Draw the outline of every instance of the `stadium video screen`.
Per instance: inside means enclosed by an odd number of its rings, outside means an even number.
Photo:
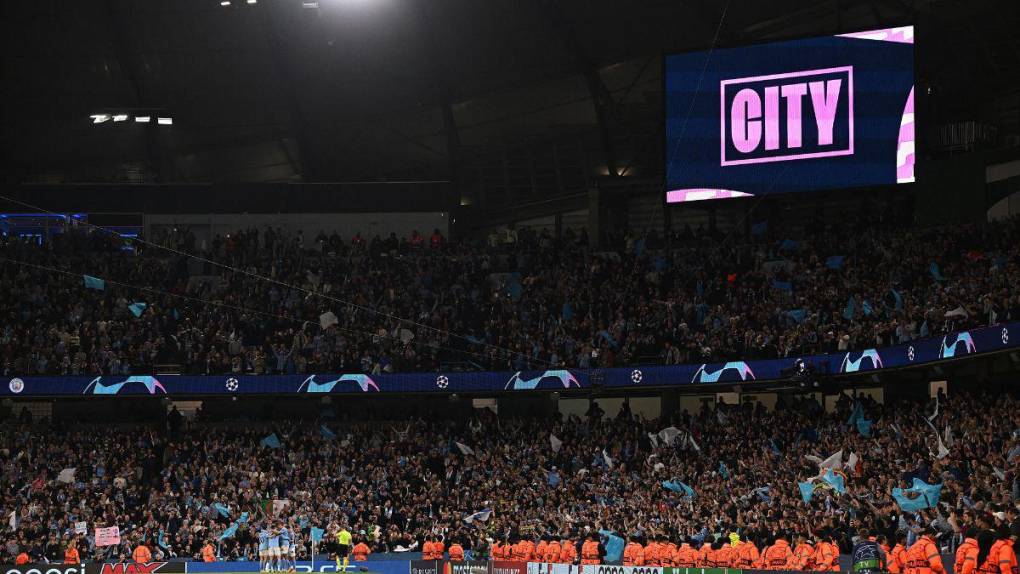
[[[710,51],[667,55],[664,62],[666,140],[665,147],[667,203],[912,182],[914,178],[914,134],[913,26]]]

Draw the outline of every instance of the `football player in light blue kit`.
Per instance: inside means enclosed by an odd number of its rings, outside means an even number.
[[[281,561],[280,542],[280,537],[279,532],[275,527],[270,526],[268,546],[269,552],[269,571],[279,571],[278,567]]]
[[[291,556],[292,540],[290,531],[285,522],[281,520],[277,524],[277,528],[280,538],[280,549],[281,557],[279,563],[279,570],[294,571],[296,563],[292,561]]]
[[[260,569],[262,571],[268,571],[270,563],[268,547],[269,533],[264,524],[258,535],[259,544],[258,549],[259,549]]]

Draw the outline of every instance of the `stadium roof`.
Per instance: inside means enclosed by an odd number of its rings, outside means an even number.
[[[6,181],[260,182],[448,178],[454,167],[469,174],[493,167],[541,162],[545,156],[577,163],[581,172],[657,170],[660,132],[660,59],[663,52],[704,48],[714,44],[735,45],[768,39],[866,29],[906,23],[918,24],[918,80],[944,96],[937,119],[968,118],[1015,124],[1020,64],[1020,9],[1017,2],[900,0],[769,1],[647,0],[229,0],[165,0],[6,2],[4,142]],[[93,114],[108,114],[108,120],[94,124]],[[157,117],[172,118],[172,125],[156,125]],[[131,121],[138,115],[151,118],[147,125]]]

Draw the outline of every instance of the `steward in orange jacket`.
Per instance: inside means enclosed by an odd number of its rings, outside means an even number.
[[[569,564],[574,564],[577,560],[577,551],[576,544],[571,540],[564,538],[561,543],[560,557],[558,563]]]
[[[601,563],[601,558],[604,553],[601,544],[594,539],[592,533],[587,533],[585,542],[582,544],[581,555],[581,565],[597,565]]]
[[[674,565],[679,568],[696,568],[699,561],[699,553],[689,543],[689,538],[688,541],[683,542],[677,551],[674,561]]]
[[[625,566],[644,566],[644,549],[642,545],[628,537],[626,545],[623,552],[622,563]]]
[[[908,549],[905,556],[906,564],[905,574],[945,574],[945,569],[941,559],[940,553],[938,548],[934,541],[933,534],[930,529]]]

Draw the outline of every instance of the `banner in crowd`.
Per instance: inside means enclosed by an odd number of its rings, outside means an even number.
[[[641,367],[511,372],[471,372],[380,374],[245,375],[193,376],[186,375],[81,377],[77,376],[44,376],[0,377],[0,396],[163,395],[377,393],[408,393],[431,392],[441,393],[579,389],[592,387],[593,376],[603,387],[647,387],[783,380],[791,377],[798,359],[821,375],[846,375],[912,367],[1000,352],[1020,347],[1020,321],[916,340],[896,346],[817,355],[795,356],[784,359]]]
[[[113,527],[99,528],[95,529],[95,546],[98,547],[108,546],[120,544],[121,540],[120,532],[118,526],[111,526]]]

